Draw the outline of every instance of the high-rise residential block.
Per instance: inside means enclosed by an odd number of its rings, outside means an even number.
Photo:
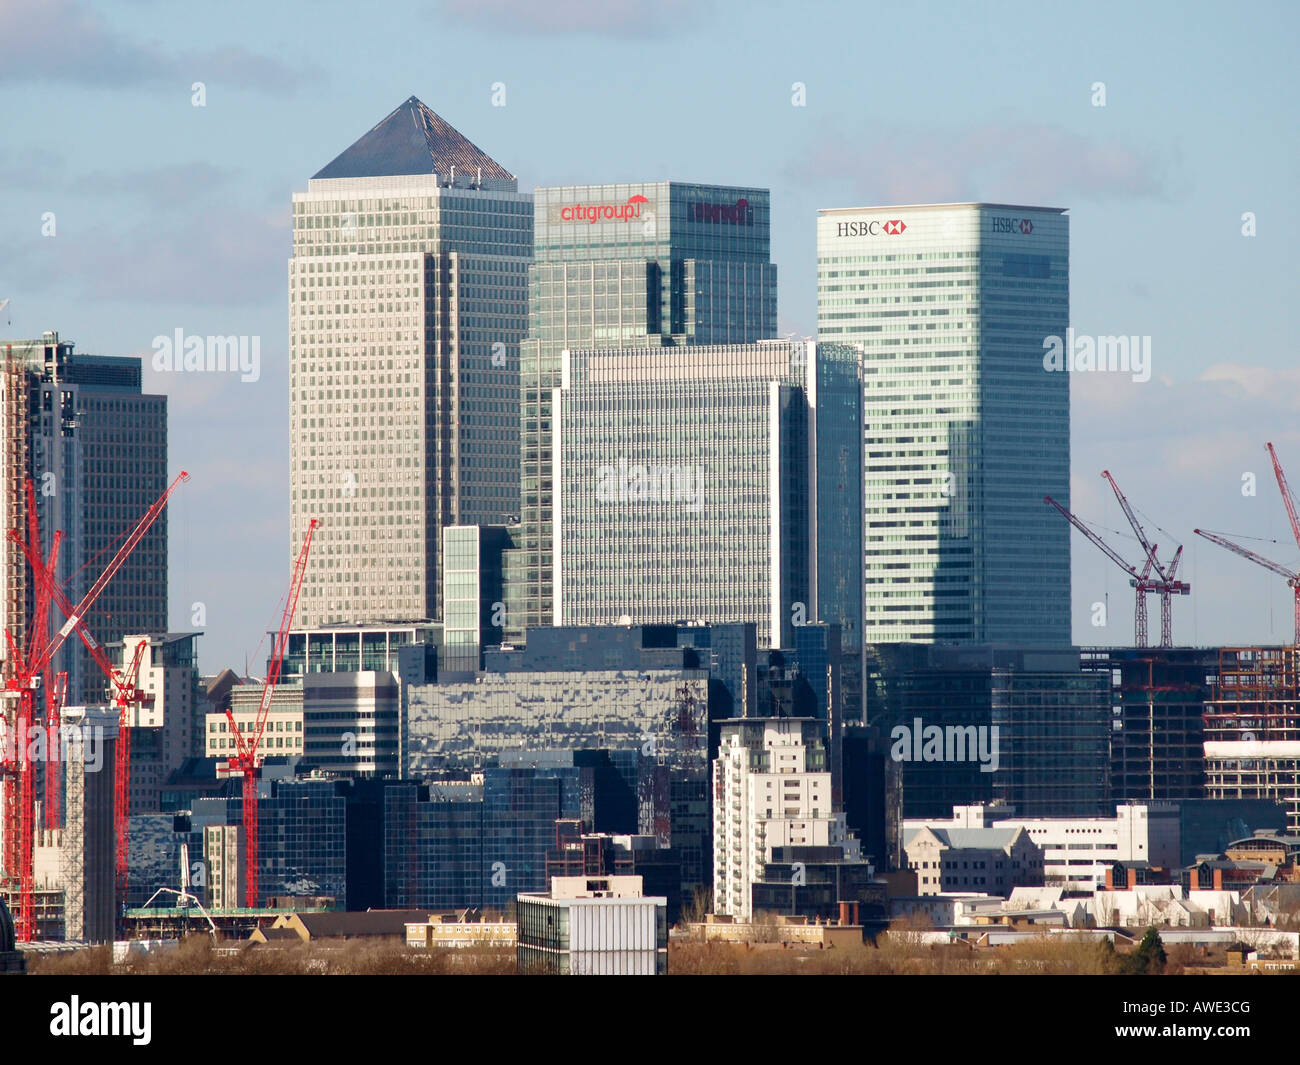
[[[318,173],[293,197],[293,256],[289,264],[290,328],[291,534],[295,553],[312,518],[321,519],[299,601],[297,622],[306,628],[336,623],[440,617],[441,529],[451,524],[504,524],[519,508],[519,341],[527,329],[527,268],[533,246],[531,197],[518,192],[516,178],[413,96]]]
[[[748,718],[722,722],[720,747],[713,765],[714,800],[713,807],[714,833],[713,903],[715,912],[745,919],[753,915],[751,885],[764,879],[766,864],[776,860],[776,848],[839,848],[839,858],[857,862],[861,857],[859,842],[848,833],[844,813],[834,809],[830,773],[819,722],[805,718]]]

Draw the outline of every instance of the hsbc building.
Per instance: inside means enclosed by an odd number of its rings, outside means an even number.
[[[818,218],[818,340],[857,345],[863,373],[864,477],[864,642],[1004,642],[1070,645],[1070,528],[1042,499],[1048,495],[1069,506],[1069,374],[1043,371],[1043,338],[1064,333],[1069,323],[1069,220],[1064,208],[967,203],[822,210]]]

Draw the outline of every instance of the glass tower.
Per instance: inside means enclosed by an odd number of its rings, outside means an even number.
[[[1069,506],[1069,374],[1044,369],[1044,342],[1049,336],[1065,337],[1068,324],[1068,220],[1063,209],[989,204],[959,204],[823,210],[818,219],[818,339],[859,346],[863,373],[864,521],[864,640],[869,643],[902,641],[1070,643],[1069,525],[1042,502],[1047,494]]]
[[[290,264],[291,547],[296,553],[312,517],[322,519],[302,588],[297,620],[304,628],[363,621],[427,619],[441,616],[441,529],[450,524],[504,524],[519,508],[518,343],[526,331],[528,262],[532,253],[531,197],[518,193],[516,179],[413,96],[311,179],[307,191],[293,196],[293,255]]]
[[[611,349],[569,353],[554,404],[555,625],[677,622],[756,623],[760,646],[791,647],[794,628],[819,619],[839,624],[848,646],[860,641],[860,392],[856,354],[849,346],[769,339],[752,344],[665,348]]]
[[[545,188],[534,192],[534,263],[529,272],[529,330],[521,348],[521,529],[507,561],[507,637],[521,642],[527,628],[553,623],[553,566],[551,422],[552,391],[560,385],[561,353],[566,349],[735,344],[771,337],[776,331],[776,266],[769,261],[770,197],[764,189],[662,182]]]

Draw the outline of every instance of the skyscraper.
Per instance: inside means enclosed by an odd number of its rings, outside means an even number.
[[[293,196],[293,255],[289,265],[290,312],[291,528],[295,553],[312,518],[322,519],[302,588],[297,621],[306,628],[338,622],[440,617],[441,529],[450,524],[502,524],[519,510],[518,340],[525,334],[533,217],[530,196],[518,192],[516,178],[413,96],[308,181],[308,191]]]
[[[57,574],[68,599],[77,604],[111,560],[121,541],[167,486],[167,396],[143,394],[140,358],[84,355],[52,331],[39,340],[17,341],[3,345],[16,369],[11,385],[26,414],[8,430],[23,433],[23,441],[7,441],[6,448],[26,455],[24,466],[6,465],[6,532],[26,522],[21,480],[31,477],[46,555],[56,529],[63,532]],[[126,633],[166,631],[167,624],[167,513],[165,509],[101,594],[84,620],[101,647],[120,641]],[[55,670],[68,672],[68,705],[103,703],[108,682],[78,639],[70,637],[52,665]],[[31,618],[34,605],[31,576],[20,555],[6,572],[6,581],[25,589],[24,617]],[[20,619],[5,617],[15,635],[26,630]],[[64,620],[55,607],[52,622],[56,629]]]
[[[1046,494],[1069,506],[1069,374],[1045,368],[1045,341],[1066,335],[1069,311],[1068,219],[1062,209],[973,203],[823,210],[818,218],[818,335],[821,340],[859,345],[864,373],[864,641],[978,641],[1069,644],[1069,528],[1042,503]]]
[[[522,524],[507,560],[507,636],[522,641],[526,628],[552,624],[554,608],[551,424],[552,391],[561,385],[561,353],[566,349],[739,344],[773,336],[776,328],[776,266],[769,261],[769,192],[759,189],[661,182],[544,188],[534,192],[534,262],[529,275],[529,333],[522,346]]]
[[[716,623],[755,623],[761,647],[792,647],[794,629],[817,619],[839,625],[846,645],[860,647],[861,521],[860,389],[856,354],[849,346],[769,339],[746,345],[603,349],[565,354],[562,386],[553,401],[555,624],[663,624],[685,619]]]

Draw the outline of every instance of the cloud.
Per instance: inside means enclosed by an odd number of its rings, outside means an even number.
[[[59,83],[105,88],[130,87],[167,82],[179,82],[187,88],[194,80],[232,83],[238,87],[274,91],[293,90],[304,77],[276,58],[261,56],[236,46],[177,54],[158,45],[135,42],[113,29],[105,20],[75,0],[5,0],[0,6],[0,82]]]
[[[86,174],[68,183],[68,191],[83,195],[127,196],[141,200],[155,209],[185,206],[221,188],[230,179],[231,171],[205,162],[196,162],[128,172],[94,172]]]
[[[689,3],[684,0],[548,0],[542,4],[535,0],[443,0],[438,10],[447,22],[469,28],[526,35],[586,34],[596,36],[622,38],[667,37],[695,22],[711,5],[705,0]]]
[[[1020,122],[988,124],[960,133],[935,129],[920,131],[881,131],[875,136],[838,132],[820,139],[787,169],[796,181],[846,181],[865,202],[888,203],[966,202],[971,201],[1050,203],[1065,207],[1072,198],[1158,198],[1168,195],[1165,161],[1149,148],[1138,148],[1113,140],[1096,140],[1052,125]]]
[[[1294,478],[1300,475],[1300,428],[1294,428],[1300,371],[1221,362],[1194,378],[1153,380],[1139,384],[1120,374],[1074,374],[1071,381],[1071,510],[1100,529],[1103,537],[1132,562],[1142,555],[1111,492],[1099,474],[1109,468],[1166,560],[1178,544],[1184,545],[1182,575],[1194,585],[1191,595],[1174,603],[1176,644],[1243,645],[1289,639],[1290,593],[1283,580],[1194,535],[1194,528],[1217,530],[1286,565],[1296,562],[1296,550],[1264,444],[1271,440]],[[1131,639],[1133,599],[1126,577],[1100,551],[1075,534],[1072,544],[1074,638],[1087,644]],[[1109,628],[1094,629],[1088,615],[1093,604],[1107,597],[1111,596]],[[1152,637],[1158,633],[1158,604],[1150,602]]]
[[[23,283],[27,290],[56,289],[77,300],[227,306],[281,304],[285,298],[285,264],[290,254],[289,220],[284,211],[262,212],[217,205],[165,218],[152,217],[124,227],[113,228],[111,214],[105,212],[101,223],[80,230],[61,214],[57,237],[11,242],[25,264]]]

